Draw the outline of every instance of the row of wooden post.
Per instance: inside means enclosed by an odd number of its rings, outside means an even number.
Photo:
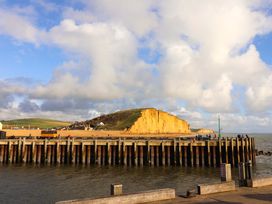
[[[174,139],[162,140],[145,140],[129,139],[131,140],[116,139],[106,140],[108,139],[85,140],[69,139],[55,140],[39,139],[35,140],[27,139],[20,139],[0,140],[0,163],[27,163],[50,164],[78,164],[89,165],[93,164],[102,165],[115,165],[138,166],[148,165],[153,166],[166,166],[175,165],[179,166],[212,167],[217,167],[224,163],[229,163],[233,166],[237,167],[240,162],[246,162],[250,160],[255,164],[255,147],[254,138],[227,138],[223,140],[217,140],[197,141],[191,140],[187,141]]]

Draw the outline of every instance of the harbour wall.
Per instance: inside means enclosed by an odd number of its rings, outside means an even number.
[[[177,138],[158,138],[154,139],[142,138],[113,138],[70,139],[72,138],[60,139],[28,139],[24,138],[14,139],[0,139],[0,163],[22,163],[45,164],[63,164],[102,165],[146,166],[180,166],[203,167],[218,167],[223,163],[230,163],[232,167],[238,167],[239,162],[246,162],[250,160],[255,164],[255,143],[254,138],[230,138],[211,140],[197,140]]]

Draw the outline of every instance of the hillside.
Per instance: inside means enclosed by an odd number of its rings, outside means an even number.
[[[166,112],[154,109],[155,108],[143,108],[141,109],[135,109],[120,111],[95,118],[94,119],[75,123],[70,126],[69,129],[87,129],[102,130],[121,131],[125,131],[129,133],[136,134],[157,134],[180,133],[191,133],[189,124],[184,120],[181,119]]]
[[[81,122],[78,122],[73,124],[68,128],[73,129],[77,129],[92,128],[96,130],[124,130],[132,126],[135,122],[141,115],[141,111],[145,109],[131,109],[129,110],[125,110],[105,115],[102,115],[94,119]],[[103,125],[99,125],[102,124],[103,122]]]
[[[26,119],[18,119],[14,120],[0,121],[4,126],[4,128],[17,127],[21,128],[22,126],[26,128],[28,128],[30,125],[30,128],[38,128],[43,129],[50,128],[63,127],[68,126],[72,123],[61,121],[49,119],[35,118],[28,118]]]

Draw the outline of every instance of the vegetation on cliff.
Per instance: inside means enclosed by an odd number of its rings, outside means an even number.
[[[89,127],[98,130],[123,130],[127,129],[132,126],[135,122],[141,115],[141,111],[145,109],[131,109],[129,110],[125,110],[105,115],[102,115],[91,120],[84,121],[82,122],[78,122],[71,125],[70,128],[80,128]]]

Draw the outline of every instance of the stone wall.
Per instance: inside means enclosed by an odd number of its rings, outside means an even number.
[[[129,130],[130,133],[148,134],[152,134],[156,133],[160,134],[171,133],[191,133],[189,124],[184,120],[180,119],[177,117],[165,112],[159,110],[153,109],[146,109],[141,112],[141,117],[139,117]]]

